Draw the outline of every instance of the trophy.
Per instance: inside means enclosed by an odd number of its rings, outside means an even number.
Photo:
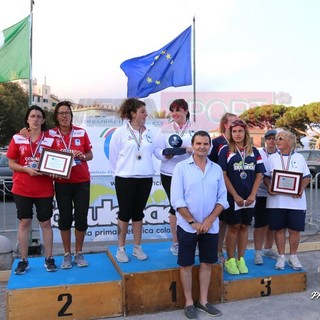
[[[164,155],[173,155],[171,156],[177,155],[181,155],[186,153],[186,148],[181,148],[181,146],[183,142],[181,138],[178,134],[173,134],[168,138],[168,142],[171,147],[172,148],[165,148],[162,153]]]

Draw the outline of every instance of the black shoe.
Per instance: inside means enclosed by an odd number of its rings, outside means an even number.
[[[194,305],[188,305],[190,306],[186,306],[184,309],[185,318],[188,319],[198,319],[197,315],[197,311]]]
[[[45,266],[47,271],[50,272],[56,271],[57,270],[57,266],[56,266],[54,258],[51,256],[47,258],[45,258],[45,262],[44,266]]]
[[[28,269],[29,269],[29,265],[28,260],[23,259],[19,261],[18,265],[15,270],[14,273],[14,274],[18,275],[22,275],[25,274]]]
[[[196,307],[200,310],[205,312],[211,316],[219,316],[223,313],[221,311],[216,308],[210,303],[206,303],[205,306],[198,302]]]

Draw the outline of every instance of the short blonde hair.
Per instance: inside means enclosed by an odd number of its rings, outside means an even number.
[[[293,150],[296,148],[297,140],[295,135],[291,132],[287,130],[281,129],[276,135],[276,139],[278,139],[280,137],[286,138],[290,143],[290,147],[292,151]]]

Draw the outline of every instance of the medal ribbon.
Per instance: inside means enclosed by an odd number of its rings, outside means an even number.
[[[40,146],[43,140],[44,136],[44,132],[42,132],[42,135],[40,140],[34,152],[33,151],[31,137],[29,140],[30,144],[30,148],[33,161],[34,160]]]
[[[222,135],[228,144],[229,144],[229,141],[223,132]]]
[[[138,139],[135,133],[134,134],[134,129],[132,128],[130,123],[127,124],[128,129],[132,136],[138,147],[138,151],[140,151],[141,141],[142,143],[142,136],[140,128],[139,130],[139,137]]]
[[[290,151],[290,154],[288,160],[286,164],[286,165],[285,167],[284,160],[283,156],[281,152],[278,153],[280,153],[282,168],[282,170],[287,171],[289,170],[289,167],[292,153]]]
[[[243,149],[243,156],[239,148],[238,147],[237,145],[236,147],[237,151],[238,151],[240,156],[242,160],[242,170],[245,171],[245,167],[244,169],[245,163],[245,157],[246,159],[245,149]]]
[[[61,132],[60,133],[60,129],[58,129],[58,132],[62,141],[66,151],[69,152],[70,152],[71,143],[72,141],[74,129],[73,131],[73,128],[69,136],[70,140],[69,139],[68,148],[65,142],[64,138]]]
[[[186,122],[181,129],[181,131],[179,125],[177,123],[173,122],[173,126],[176,133],[182,138],[185,133],[186,130],[190,125],[191,124],[189,120],[186,121]]]

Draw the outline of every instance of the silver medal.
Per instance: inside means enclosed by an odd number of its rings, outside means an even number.
[[[240,174],[241,179],[246,179],[247,177],[247,173],[244,171],[243,170]]]
[[[32,161],[29,163],[29,167],[35,169],[39,168],[38,167],[38,162],[36,161]]]

